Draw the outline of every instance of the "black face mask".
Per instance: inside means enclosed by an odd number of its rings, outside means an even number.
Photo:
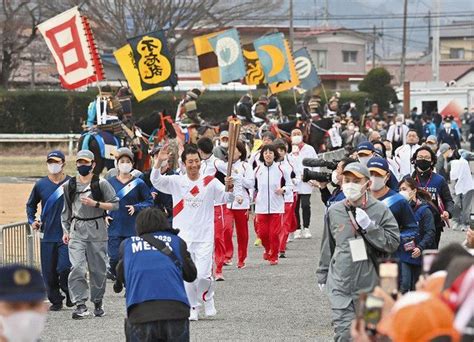
[[[432,166],[432,165],[431,161],[426,160],[422,159],[424,160],[416,160],[415,164],[417,168],[423,172],[426,172],[430,170]]]
[[[81,165],[76,167],[80,175],[85,176],[87,176],[92,170],[92,165]]]

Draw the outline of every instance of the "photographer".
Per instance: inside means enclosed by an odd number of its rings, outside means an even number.
[[[359,294],[371,292],[378,282],[376,259],[383,254],[392,253],[397,250],[400,241],[398,225],[390,210],[382,203],[371,196],[368,191],[371,184],[369,170],[360,163],[350,163],[344,169],[342,175],[342,187],[346,200],[336,203],[329,208],[325,216],[325,224],[321,247],[321,257],[317,272],[318,284],[321,290],[326,285],[332,312],[332,322],[335,333],[335,341],[350,341],[350,332],[351,322],[355,317],[355,311],[358,304]]]
[[[356,160],[348,157],[346,157],[339,161],[336,169],[332,171],[331,178],[331,182],[335,187],[331,194],[327,186],[328,183],[324,182],[320,182],[320,188],[321,198],[322,202],[326,205],[326,208],[328,208],[333,204],[342,200],[346,198],[341,188],[342,178],[342,173],[345,166],[351,163],[356,162]]]

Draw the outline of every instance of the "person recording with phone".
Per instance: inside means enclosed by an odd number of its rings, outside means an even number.
[[[390,209],[371,195],[369,191],[371,183],[369,170],[359,162],[347,164],[342,173],[342,191],[347,199],[336,203],[329,208],[325,216],[325,224],[321,246],[321,256],[317,272],[318,287],[322,290],[327,284],[327,291],[331,307],[335,341],[346,341],[350,340],[351,321],[355,318],[360,293],[370,293],[379,282],[377,259],[396,251],[400,242],[398,225]]]

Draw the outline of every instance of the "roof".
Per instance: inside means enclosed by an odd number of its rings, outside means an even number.
[[[454,21],[452,24],[443,26],[440,29],[440,39],[447,38],[470,37],[474,37],[474,21]]]
[[[405,81],[416,82],[426,82],[432,80],[432,68],[431,63],[427,64],[420,64],[406,65],[405,70]],[[474,68],[471,63],[467,64],[440,64],[439,68],[440,70],[440,81],[447,82],[458,79],[466,74],[471,70],[474,70]],[[385,65],[384,68],[386,68],[392,76],[392,84],[399,84],[400,70],[400,65]]]

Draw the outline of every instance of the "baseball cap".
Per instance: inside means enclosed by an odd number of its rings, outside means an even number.
[[[224,138],[224,137],[228,138],[229,136],[229,132],[225,130],[220,133],[220,138]]]
[[[46,291],[43,279],[40,272],[32,267],[16,264],[12,264],[4,267],[0,267],[0,301],[15,302],[27,302],[42,301],[46,296]]]
[[[58,150],[54,150],[54,151],[49,152],[47,156],[47,161],[51,160],[60,161],[65,161],[65,157],[63,153],[62,152]]]
[[[369,173],[371,171],[378,173],[379,175],[384,176],[389,172],[389,168],[387,160],[383,158],[379,157],[374,157],[369,160],[367,164],[367,168],[369,169]]]
[[[449,144],[445,143],[444,143],[440,145],[439,149],[439,153],[442,154],[449,150],[451,148]]]
[[[412,341],[429,341],[438,337],[445,336],[451,337],[451,341],[459,341],[460,337],[459,333],[454,327],[454,314],[448,306],[440,299],[427,292],[420,292],[409,292],[396,302],[389,315],[383,318],[377,326],[377,330],[383,334],[389,336],[393,342]]]
[[[365,141],[367,142],[363,142],[358,145],[356,150],[358,154],[371,154],[375,150],[373,145],[371,142]]]
[[[132,152],[129,148],[125,147],[120,147],[122,148],[117,149],[115,153],[114,154],[116,159],[119,160],[121,157],[126,156],[130,158],[133,162],[134,156]]]
[[[435,135],[431,135],[427,137],[426,142],[429,143],[427,142],[433,143],[437,143],[437,139]]]
[[[344,170],[343,170],[342,174],[348,173],[352,174],[358,178],[364,178],[364,177],[368,179],[370,178],[370,173],[367,167],[358,162],[354,162],[345,166]]]
[[[76,160],[76,161],[80,160],[84,160],[89,161],[89,162],[94,160],[94,154],[89,150],[81,150],[77,153]]]

